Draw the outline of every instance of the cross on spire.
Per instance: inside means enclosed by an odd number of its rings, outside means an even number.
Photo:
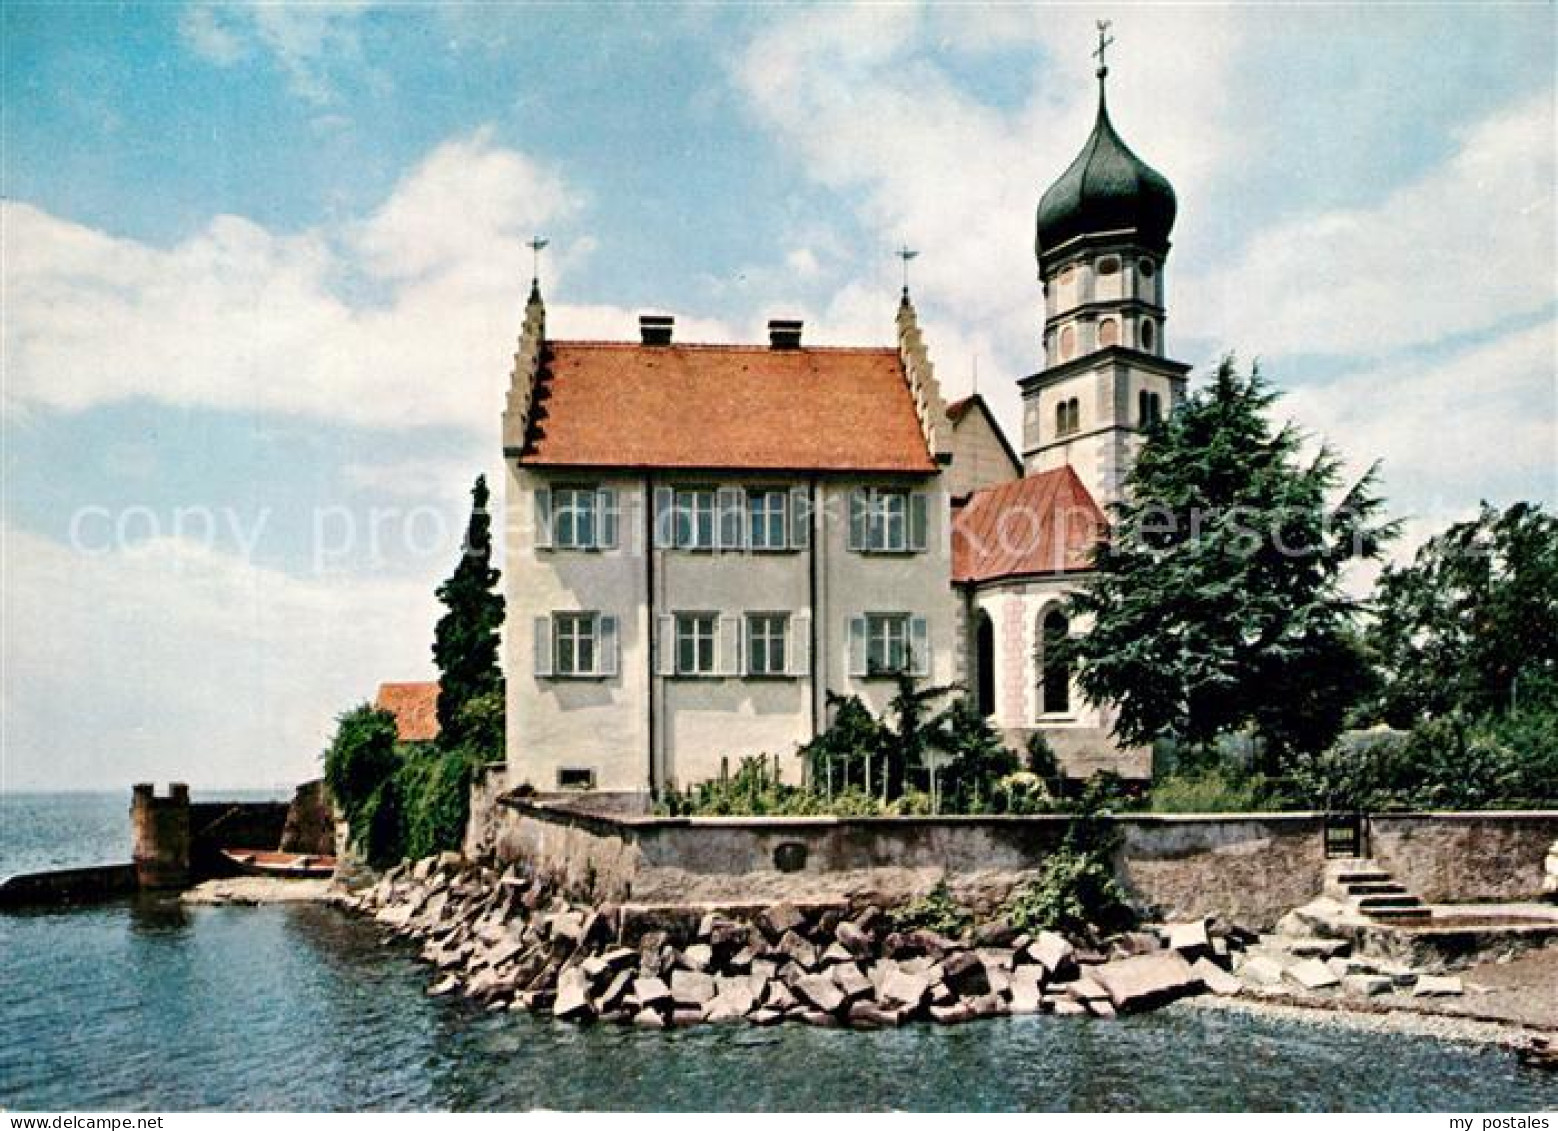
[[[1096,24],[1099,38],[1098,47],[1093,53],[1099,62],[1097,77],[1101,80],[1105,78],[1108,72],[1106,60],[1106,49],[1114,43],[1114,38],[1108,33],[1113,23],[1109,20],[1098,20]]]
[[[549,244],[549,240],[538,235],[532,238],[526,245],[533,251],[533,289],[539,290],[539,255]]]
[[[918,256],[919,252],[910,248],[904,243],[895,254],[902,260],[903,295],[906,299],[908,295],[908,284],[909,262]]]

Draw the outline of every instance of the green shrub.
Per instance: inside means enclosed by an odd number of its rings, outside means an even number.
[[[954,899],[943,878],[925,895],[908,902],[890,912],[889,917],[894,929],[904,931],[922,928],[953,938],[960,936],[972,924],[972,914]]]
[[[1121,782],[1115,774],[1096,773],[1085,788],[1078,812],[1070,819],[1061,846],[1045,858],[1035,879],[1014,892],[1006,907],[1006,916],[1013,925],[1025,932],[1047,929],[1084,936],[1095,929],[1107,934],[1130,926],[1137,918],[1124,889],[1114,874],[1114,858],[1122,837],[1111,818],[1111,810],[1121,797]]]
[[[735,773],[695,785],[683,792],[671,787],[663,793],[656,807],[656,813],[667,816],[786,815],[809,815],[824,812],[822,799],[797,786],[779,781],[779,759],[763,755],[742,758]]]
[[[371,865],[383,868],[409,856],[420,857],[461,847],[468,817],[470,785],[484,755],[464,748],[446,751],[431,743],[399,743],[393,714],[364,705],[341,715],[335,737],[325,754],[325,780],[348,822],[351,840]]]
[[[364,703],[338,716],[337,731],[324,755],[324,776],[328,787],[347,820],[352,841],[363,851],[370,863],[378,864],[388,860],[398,847],[399,807],[393,794],[393,779],[401,761],[396,749],[397,731],[393,714]]]
[[[974,814],[1004,811],[997,784],[1020,769],[1018,757],[1006,747],[985,716],[971,699],[964,697],[957,701],[942,719],[935,742],[952,757],[951,763],[944,773],[941,791],[942,805],[945,811],[962,814]]]
[[[470,785],[482,758],[464,749],[446,751],[420,745],[404,748],[402,763],[395,776],[395,794],[402,807],[403,830],[400,857],[416,859],[447,850],[457,850],[462,846],[469,813]]]
[[[1154,783],[1149,798],[1149,808],[1155,812],[1185,813],[1246,812],[1262,809],[1267,801],[1266,779],[1260,774],[1244,776],[1229,769],[1212,768],[1200,772],[1176,773]]]
[[[1124,890],[1115,877],[1111,862],[1097,854],[1066,845],[1046,857],[1036,878],[1016,892],[1006,907],[1006,917],[1019,931],[1030,932],[1048,929],[1072,935],[1082,935],[1095,928],[1107,933],[1128,927],[1135,919]]]
[[[1297,801],[1315,808],[1373,810],[1410,809],[1544,808],[1558,803],[1558,710],[1540,700],[1520,710],[1467,719],[1457,716],[1422,721],[1409,733],[1384,731],[1346,737],[1323,754],[1297,759],[1290,770]]]
[[[1026,771],[1046,782],[1057,779],[1062,776],[1058,758],[1049,741],[1042,732],[1034,731],[1027,740],[1025,749]]]

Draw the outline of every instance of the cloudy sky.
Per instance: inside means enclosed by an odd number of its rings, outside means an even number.
[[[1031,224],[1037,197],[1082,145],[1094,114],[1093,20],[1114,18],[1110,106],[1120,132],[1177,187],[1181,210],[1170,265],[1169,353],[1204,370],[1225,350],[1256,358],[1288,394],[1282,409],[1361,467],[1380,457],[1388,496],[1416,538],[1487,500],[1555,499],[1554,11],[1551,6],[1209,7],[582,7],[10,4],[3,7],[3,645],[1,789],[111,787],[179,777],[199,786],[272,786],[312,775],[334,714],[387,679],[428,677],[433,585],[451,569],[471,478],[498,465],[497,413],[529,276],[532,233],[552,240],[541,266],[554,336],[629,337],[640,309],[675,312],[681,338],[756,340],[769,316],[803,316],[813,342],[888,342],[902,241],[918,249],[912,284],[946,391],[981,390],[1014,427],[1017,380],[1040,363]]]

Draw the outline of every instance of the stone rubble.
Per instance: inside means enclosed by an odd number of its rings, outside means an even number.
[[[1235,952],[1232,968],[1237,980],[1255,996],[1265,998],[1323,999],[1369,998],[1387,1006],[1414,997],[1463,995],[1467,988],[1460,978],[1440,975],[1432,971],[1412,969],[1395,960],[1352,955],[1352,943],[1345,939],[1321,939],[1283,934],[1280,928],[1277,934],[1256,937],[1245,949]],[[1209,980],[1207,987],[1219,992]]]
[[[1110,1018],[1193,994],[1239,992],[1229,967],[1253,934],[1207,920],[1131,932],[1082,948],[1054,931],[1025,935],[1002,918],[982,923],[965,938],[950,938],[927,929],[895,930],[890,916],[874,906],[776,904],[739,909],[577,905],[514,867],[501,870],[447,853],[394,868],[369,889],[336,896],[340,905],[374,918],[392,937],[414,942],[433,973],[429,995],[462,997],[479,1009],[538,1012],[566,1021],[596,1021],[656,1029],[739,1021],[761,1026],[790,1021],[822,1027],[884,1028],[925,1020],[946,1024],[1017,1014]]]
[[[1049,930],[1024,935],[1002,918],[980,924],[965,938],[950,938],[924,928],[897,930],[881,908],[782,903],[716,910],[694,907],[580,906],[513,867],[500,870],[447,853],[394,868],[369,889],[335,896],[338,903],[375,919],[392,937],[414,942],[431,970],[429,996],[461,996],[480,1009],[540,1012],[562,1020],[607,1022],[657,1029],[739,1021],[761,1026],[794,1022],[823,1027],[886,1028],[916,1021],[956,1024],[991,1016],[1034,1014],[1107,1018],[1199,994],[1264,1000],[1365,999],[1381,1003],[1467,992],[1460,979],[1353,955],[1348,940],[1259,934],[1215,918],[1174,922],[1081,944]]]

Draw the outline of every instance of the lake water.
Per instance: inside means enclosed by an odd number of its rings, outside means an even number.
[[[553,1109],[1398,1110],[1515,1111],[1558,1107],[1558,1079],[1520,1066],[1507,1052],[1183,1008],[1112,1023],[1035,1017],[870,1033],[721,1026],[666,1033],[564,1025],[523,1015],[485,1015],[451,1000],[426,998],[427,972],[402,945],[383,945],[373,925],[327,908],[184,908],[173,900],[141,900],[65,912],[0,913],[0,1109]],[[124,831],[106,819],[112,811],[124,822],[128,798],[0,796],[0,873],[25,870],[44,857],[64,865],[124,858]],[[71,827],[76,816],[98,845],[41,847]]]

